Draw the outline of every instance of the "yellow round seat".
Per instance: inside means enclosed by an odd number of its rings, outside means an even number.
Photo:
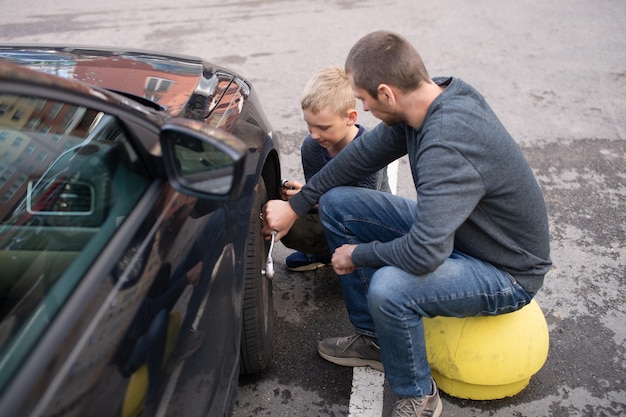
[[[533,300],[528,305],[515,312],[496,316],[483,316],[463,318],[437,317],[424,319],[425,336],[428,360],[431,368],[432,375],[440,389],[451,396],[475,400],[487,400],[498,399],[515,395],[527,386],[531,377],[539,371],[547,359],[549,344],[549,336],[546,320],[537,302]]]

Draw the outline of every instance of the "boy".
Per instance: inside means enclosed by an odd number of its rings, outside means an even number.
[[[305,138],[301,146],[302,165],[306,182],[352,141],[358,139],[366,129],[357,124],[356,100],[353,95],[346,73],[339,66],[327,66],[317,73],[307,84],[303,92],[301,103],[303,114],[309,133]],[[290,231],[282,240],[284,245],[298,251],[286,257],[286,266],[293,271],[304,271],[313,270],[329,263],[331,256],[316,207],[298,220]],[[356,186],[390,192],[385,168],[352,184]],[[302,189],[302,184],[292,180],[284,180],[281,192],[283,199],[288,200]]]

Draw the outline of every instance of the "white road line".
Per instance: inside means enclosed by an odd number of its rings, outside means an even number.
[[[396,195],[397,193],[398,174],[398,170],[399,160],[397,160],[389,164],[387,168],[387,172],[389,184],[392,194]]]
[[[366,366],[367,367],[357,367],[353,368],[353,379],[349,407],[349,417],[381,417],[383,409],[384,373],[378,371]]]
[[[373,369],[369,367],[355,367],[353,370],[353,379],[349,407],[349,417],[381,417],[383,409],[384,381],[384,373]],[[392,194],[397,194],[398,174],[398,169],[399,161],[397,160],[388,165],[387,170],[389,184]]]

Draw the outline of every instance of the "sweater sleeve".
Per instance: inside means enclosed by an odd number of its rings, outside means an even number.
[[[374,175],[390,163],[406,154],[405,131],[399,127],[390,127],[381,123],[374,129],[366,132],[357,140],[353,141],[340,152],[318,172],[310,178],[300,191],[288,201],[297,214],[302,215],[308,212],[318,201],[321,196],[330,189],[337,186],[355,184],[362,179]]]
[[[422,275],[433,271],[449,257],[454,247],[455,232],[471,214],[486,192],[480,175],[468,160],[455,149],[441,144],[428,147],[419,153],[417,195],[418,195],[415,218],[413,225],[407,234],[390,242],[374,242],[359,244],[351,256],[355,266],[377,268],[386,265],[395,265],[407,272]]]

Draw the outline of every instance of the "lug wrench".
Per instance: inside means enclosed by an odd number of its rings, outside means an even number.
[[[266,268],[261,270],[262,275],[266,276],[268,279],[272,279],[274,275],[274,269],[272,255],[273,250],[275,242],[276,231],[272,231],[271,234],[271,241],[266,262]]]

